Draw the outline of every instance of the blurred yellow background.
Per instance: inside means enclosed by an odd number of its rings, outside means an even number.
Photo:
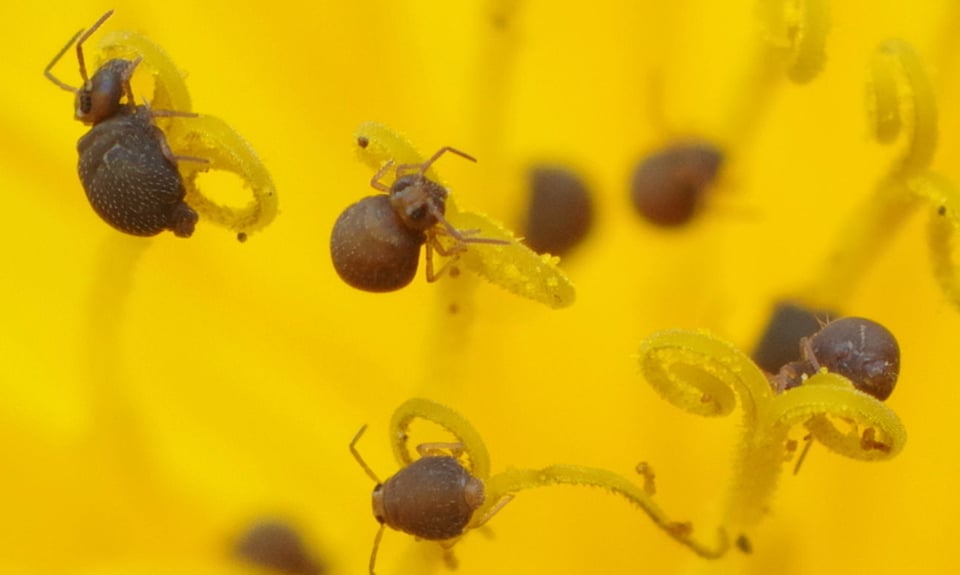
[[[660,505],[708,530],[722,505],[736,447],[738,418],[704,421],[667,405],[638,375],[634,354],[645,335],[663,328],[706,328],[749,351],[776,301],[814,283],[845,227],[888,169],[892,152],[869,140],[864,102],[867,62],[879,42],[895,36],[910,43],[923,61],[940,105],[940,145],[932,168],[958,181],[958,33],[960,8],[951,0],[834,2],[823,73],[802,87],[771,73],[753,0],[646,2],[377,1],[354,3],[322,1],[296,4],[218,2],[8,3],[1,9],[0,52],[6,55],[0,99],[0,170],[5,210],[0,338],[0,573],[101,574],[247,573],[252,569],[229,556],[234,539],[254,520],[267,516],[290,520],[331,573],[364,573],[376,524],[370,512],[371,485],[346,448],[361,423],[371,425],[359,449],[382,478],[396,471],[385,433],[392,410],[412,395],[435,399],[466,415],[483,435],[496,470],[567,463],[604,467],[630,477],[638,460],[656,469]],[[931,276],[923,214],[908,220],[840,306],[845,314],[874,318],[898,336],[903,358],[899,388],[888,402],[908,427],[908,446],[894,461],[868,465],[815,447],[798,476],[785,474],[768,516],[753,537],[754,552],[706,562],[663,536],[643,515],[603,491],[564,487],[523,493],[490,522],[492,538],[473,532],[455,547],[461,573],[512,572],[599,573],[623,571],[759,573],[957,571],[960,564],[949,537],[960,509],[955,486],[960,467],[950,433],[959,317]],[[86,129],[72,118],[72,97],[43,78],[43,67],[70,36],[111,7],[117,11],[103,29],[141,31],[166,49],[185,74],[195,110],[226,119],[256,148],[277,184],[280,213],[274,223],[245,242],[202,220],[190,239],[126,237],[108,227],[90,209],[76,174],[76,141]],[[478,157],[477,164],[446,158],[437,167],[460,205],[516,226],[522,218],[524,173],[535,161],[561,161],[578,168],[597,195],[596,229],[562,265],[578,287],[575,306],[556,312],[468,276],[427,285],[422,276],[396,294],[367,294],[343,285],[329,263],[329,233],[342,208],[372,192],[369,169],[354,158],[352,134],[359,123],[379,120],[405,133],[425,154],[449,144]],[[626,185],[638,158],[682,135],[718,141],[729,156],[726,171],[704,214],[686,228],[666,232],[644,223],[630,208]],[[378,574],[444,572],[438,546],[387,531],[378,558]],[[72,51],[54,70],[62,80],[80,83]],[[244,191],[226,190],[222,200],[243,203]]]

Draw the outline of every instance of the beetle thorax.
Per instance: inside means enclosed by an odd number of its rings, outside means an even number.
[[[119,59],[114,59],[107,62],[97,70],[95,74],[76,92],[75,111],[75,118],[89,125],[94,125],[117,114],[121,107],[121,99],[124,93],[124,86],[129,79],[134,63],[130,61]]]
[[[444,187],[430,180],[419,174],[409,174],[398,178],[391,187],[389,195],[391,204],[406,226],[412,229],[423,231],[438,223],[437,214],[441,216],[445,213],[445,202],[448,193]]]

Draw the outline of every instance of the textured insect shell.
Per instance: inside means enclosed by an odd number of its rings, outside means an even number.
[[[397,290],[409,284],[416,275],[421,247],[425,240],[424,232],[409,229],[397,214],[386,195],[368,196],[347,207],[338,218],[331,234],[331,256],[336,271],[343,281],[355,288],[372,292],[385,292]]]
[[[419,459],[401,470],[382,485],[383,521],[391,527],[427,540],[445,540],[461,535],[476,509],[484,502],[483,484],[464,469],[455,458],[447,456],[432,456]]]
[[[163,132],[151,123],[148,109],[139,106],[135,111],[124,110],[114,116],[95,125],[78,142],[79,161],[78,168],[80,178],[92,207],[101,218],[119,231],[136,236],[152,236],[170,228],[178,237],[189,237],[193,232],[198,215],[184,202],[185,190],[181,176],[174,162],[165,153],[165,138]]]

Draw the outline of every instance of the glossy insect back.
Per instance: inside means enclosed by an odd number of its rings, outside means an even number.
[[[856,317],[847,317],[828,323],[809,337],[801,338],[799,346],[801,358],[784,364],[777,375],[770,379],[778,393],[802,385],[804,380],[824,368],[829,372],[838,374],[850,380],[856,388],[882,401],[886,400],[891,394],[899,377],[900,363],[900,354],[897,340],[890,331],[878,323],[868,319]]]
[[[696,142],[672,145],[647,156],[638,165],[633,175],[631,186],[631,197],[635,208],[640,215],[653,224],[664,227],[676,227],[688,223],[701,206],[705,192],[714,181],[723,161],[723,154],[717,147],[704,142]]]
[[[420,255],[420,248],[426,240],[424,232],[408,228],[393,208],[387,196],[379,195],[365,198],[345,209],[335,223],[331,237],[331,257],[336,271],[343,281],[355,288],[372,292],[385,292],[397,290],[409,284],[416,276]]]
[[[57,85],[76,94],[76,118],[93,127],[78,142],[78,172],[88,199],[95,212],[106,222],[119,231],[135,236],[152,236],[169,229],[179,237],[191,237],[198,218],[196,212],[183,201],[186,193],[183,181],[162,131],[154,125],[151,113],[145,106],[135,106],[129,79],[140,60],[111,59],[88,80],[82,48],[82,43],[110,17],[112,11],[105,14],[89,29],[76,35],[55,57],[45,70],[45,75]],[[75,40],[83,85],[79,88],[73,88],[55,78],[50,71]]]
[[[810,359],[830,371],[841,375],[852,381],[856,388],[882,401],[886,400],[894,390],[900,372],[900,352],[898,342],[891,332],[878,323],[868,319],[856,317],[848,317],[829,323],[809,340]]]

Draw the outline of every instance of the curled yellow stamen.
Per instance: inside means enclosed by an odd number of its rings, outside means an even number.
[[[672,404],[692,413],[704,416],[725,416],[733,412],[738,394],[743,405],[745,419],[756,421],[758,407],[756,403],[769,401],[773,393],[764,375],[754,363],[730,344],[706,333],[677,330],[668,330],[649,337],[641,344],[639,359],[641,371],[651,386]]]
[[[692,538],[693,530],[691,523],[672,521],[652,499],[644,489],[616,473],[603,469],[566,465],[553,465],[540,469],[533,470],[521,469],[509,469],[493,476],[486,484],[487,500],[475,513],[474,518],[484,518],[488,510],[499,504],[504,498],[511,497],[518,492],[527,489],[557,485],[575,485],[601,488],[623,497],[646,513],[654,523],[671,537],[705,558],[718,558],[725,554],[730,544],[724,530],[718,530],[716,542],[711,546]]]
[[[842,230],[832,253],[816,275],[816,285],[807,290],[809,304],[818,307],[837,307],[851,294],[868,268],[879,256],[914,209],[925,202],[932,202],[937,209],[944,205],[940,198],[948,194],[935,190],[943,179],[926,172],[936,150],[938,113],[933,90],[919,59],[909,44],[901,40],[891,39],[882,43],[874,53],[870,63],[870,78],[867,85],[867,111],[872,134],[880,143],[893,144],[900,141],[898,152],[888,175],[880,181],[874,193],[858,207]],[[930,240],[938,281],[951,299],[960,304],[949,246],[952,222],[932,222]]]
[[[575,290],[572,283],[558,267],[559,258],[537,254],[518,241],[511,232],[484,215],[459,210],[452,198],[447,197],[444,216],[452,226],[461,230],[471,230],[472,236],[506,241],[505,244],[477,243],[455,246],[455,240],[439,231],[438,238],[447,248],[452,248],[467,268],[491,282],[517,295],[543,303],[556,309],[571,305],[575,299]],[[415,164],[423,162],[423,157],[403,136],[381,124],[369,122],[361,125],[354,134],[357,156],[372,169],[378,170],[387,162],[391,160],[397,164]],[[427,178],[440,182],[431,165],[426,174]]]
[[[761,0],[757,7],[760,19],[771,45],[785,53],[787,61],[787,75],[794,83],[807,83],[818,75],[822,69],[826,59],[825,48],[826,38],[830,28],[830,9],[828,0]]]
[[[147,71],[154,80],[154,91],[151,97],[146,98],[154,109],[188,112],[192,111],[190,97],[183,76],[165,50],[143,35],[135,32],[125,31],[113,31],[104,35],[98,46],[103,60],[118,58],[128,60],[141,59],[137,69]]]
[[[804,384],[776,395],[763,374],[746,355],[722,340],[702,332],[668,331],[651,335],[641,346],[639,360],[642,374],[666,400],[689,411],[703,415],[725,415],[731,412],[737,395],[744,409],[743,435],[723,524],[734,533],[756,525],[766,511],[784,463],[796,452],[796,443],[788,435],[796,426],[805,426],[812,436],[832,450],[848,457],[864,460],[888,459],[900,452],[906,439],[906,433],[896,414],[880,401],[855,389],[850,381],[836,374],[820,373],[808,378]]]
[[[180,153],[206,159],[210,163],[190,162],[181,162],[180,167],[187,189],[186,202],[203,217],[240,234],[247,234],[265,228],[277,215],[277,195],[271,176],[249,144],[230,126],[215,116],[200,115],[194,118],[181,118],[167,130],[169,144]],[[210,170],[220,170],[233,173],[240,177],[253,194],[253,201],[242,207],[234,207],[218,203],[204,195],[197,181],[197,175]]]
[[[952,183],[940,175],[930,173],[912,180],[908,186],[916,196],[926,201],[932,207],[928,228],[928,239],[934,275],[944,293],[954,306],[960,309],[960,269],[955,258],[957,233],[960,228],[960,194]]]
[[[468,421],[452,409],[430,400],[414,398],[403,403],[393,414],[390,425],[390,437],[393,450],[398,462],[405,467],[419,458],[409,445],[409,427],[416,419],[422,419],[440,426],[456,438],[458,444],[469,459],[471,474],[484,482],[485,500],[474,512],[465,531],[482,526],[521,490],[563,484],[602,488],[623,497],[646,513],[655,523],[671,537],[706,559],[721,557],[730,546],[725,531],[719,529],[715,544],[708,545],[693,538],[693,528],[690,523],[671,520],[653,500],[653,471],[645,462],[636,468],[645,481],[642,487],[609,470],[569,465],[553,465],[537,470],[511,469],[491,476],[488,452],[480,435]],[[456,539],[443,544],[451,545]]]
[[[870,62],[870,78],[867,84],[867,110],[869,124],[874,137],[881,143],[890,144],[902,135],[904,140],[903,149],[894,168],[894,175],[909,176],[917,174],[928,168],[936,149],[938,114],[933,89],[920,60],[911,46],[903,40],[889,39],[882,43],[875,52]]]
[[[99,45],[102,58],[141,59],[136,70],[145,70],[154,81],[152,97],[143,97],[153,109],[163,112],[175,112],[174,116],[159,116],[158,121],[164,130],[168,144],[177,156],[188,156],[208,162],[184,161],[178,163],[187,191],[186,202],[205,219],[234,231],[241,238],[268,225],[277,214],[277,197],[272,178],[249,144],[229,125],[214,116],[180,117],[191,112],[191,100],[182,75],[165,51],[143,35],[127,31],[116,31],[105,35]],[[197,175],[212,170],[222,170],[238,175],[253,194],[253,201],[246,206],[238,208],[217,203],[204,194],[197,182]]]
[[[408,429],[415,419],[425,419],[443,428],[456,438],[463,447],[464,452],[469,456],[473,475],[483,480],[488,479],[490,472],[489,455],[482,439],[473,426],[463,416],[443,405],[426,399],[414,398],[405,402],[395,410],[390,422],[390,438],[394,454],[400,466],[405,466],[417,459],[408,444]]]

